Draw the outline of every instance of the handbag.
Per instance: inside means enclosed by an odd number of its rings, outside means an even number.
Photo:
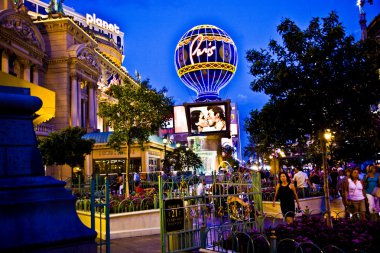
[[[380,188],[376,186],[375,186],[372,192],[371,191],[371,195],[376,196],[374,197],[379,197],[380,199]]]

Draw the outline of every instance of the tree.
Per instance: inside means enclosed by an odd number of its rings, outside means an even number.
[[[85,159],[85,155],[91,153],[95,141],[91,140],[81,139],[86,134],[86,130],[79,127],[69,127],[57,132],[50,133],[46,138],[39,141],[38,147],[41,153],[42,157],[43,164],[48,165],[63,165],[67,164],[72,168],[76,166],[83,166]]]
[[[153,89],[149,84],[149,79],[137,84],[126,78],[123,83],[119,85],[113,85],[105,92],[111,99],[104,99],[99,101],[99,115],[105,119],[108,125],[112,127],[114,131],[110,137],[108,145],[120,152],[123,145],[127,145],[127,168],[126,173],[129,174],[130,151],[130,147],[136,140],[143,150],[144,143],[148,142],[149,136],[156,133],[161,126],[171,117],[171,112],[173,104],[172,99],[166,96],[166,88],[159,90]],[[129,195],[129,186],[127,179],[126,194]]]
[[[195,171],[203,165],[200,157],[190,149],[184,147],[180,147],[175,149],[172,153],[168,153],[166,157],[166,158],[174,168],[175,171],[190,171],[188,170],[192,169]]]
[[[294,154],[309,152],[320,154],[320,142],[321,134],[328,128],[334,135],[334,141],[331,150],[336,159],[359,161],[373,157],[379,149],[380,145],[379,136],[379,117],[371,111],[371,106],[378,104],[380,96],[379,69],[379,56],[380,48],[378,42],[370,40],[362,42],[356,42],[352,36],[346,35],[343,25],[339,21],[338,15],[333,11],[327,18],[313,18],[306,29],[302,30],[290,19],[283,20],[277,29],[282,39],[282,43],[272,40],[268,43],[268,49],[248,50],[246,57],[250,65],[250,72],[254,78],[251,84],[252,91],[263,92],[270,96],[269,102],[260,111],[256,110],[251,112],[245,123],[246,130],[250,135],[250,146],[263,154],[269,154],[274,148],[282,148]]]

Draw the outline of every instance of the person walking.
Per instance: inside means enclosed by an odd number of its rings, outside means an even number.
[[[330,177],[331,181],[330,188],[332,198],[338,198],[338,182],[339,174],[336,167],[333,167],[330,172]]]
[[[297,206],[297,207],[300,211],[301,208],[299,202],[297,193],[294,184],[292,184],[290,179],[286,172],[280,172],[279,176],[280,182],[276,185],[274,198],[273,201],[273,207],[275,207],[275,202],[277,198],[277,196],[280,201],[280,203],[281,211],[287,223],[289,224],[293,222],[295,214],[295,205],[294,200],[296,200]]]
[[[313,186],[316,191],[319,191],[321,188],[321,176],[319,168],[315,167],[314,167],[312,171],[310,172],[310,176],[309,178],[310,182]]]
[[[345,187],[343,195],[343,202],[345,206],[346,206],[349,213],[353,214],[358,213],[360,214],[360,218],[362,221],[366,221],[365,212],[366,214],[366,209],[365,200],[366,196],[364,188],[362,183],[359,179],[360,168],[358,167],[357,167],[353,169]]]
[[[122,173],[118,173],[117,179],[118,189],[118,195],[122,195],[123,193],[124,185],[124,181]]]
[[[307,174],[305,172],[304,173],[302,168],[295,167],[294,170],[295,170],[294,179],[294,183],[296,184],[296,188],[299,189],[302,196],[300,197],[304,198],[307,196],[308,196],[309,191],[308,186],[310,186],[310,188],[314,189],[314,187],[311,183],[309,179]]]
[[[380,178],[378,173],[376,173],[376,169],[375,166],[371,165],[367,167],[367,174],[364,179],[363,181],[364,183],[364,187],[367,198],[368,199],[369,211],[370,214],[378,213],[380,212],[379,203],[379,198],[371,194],[374,191],[375,187],[379,187],[380,183]]]
[[[348,219],[349,219],[349,212],[348,207],[344,198],[344,195],[346,190],[348,186],[348,179],[350,178],[352,170],[350,168],[346,168],[344,171],[344,175],[342,176],[340,176],[339,183],[341,199],[345,209],[345,218]]]

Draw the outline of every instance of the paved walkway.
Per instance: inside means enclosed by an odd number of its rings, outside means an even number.
[[[111,240],[111,253],[161,253],[160,233],[156,235],[143,236],[137,237],[125,238],[115,239]],[[98,253],[103,252],[101,253],[106,252],[105,247],[103,247],[102,251],[98,251]]]
[[[115,239],[111,240],[111,253],[161,253],[160,233],[156,235],[143,236],[126,238]],[[334,212],[338,213],[344,210],[342,202],[340,197],[336,199],[330,199],[331,209],[332,214],[334,217]],[[270,226],[274,227],[283,222],[282,219],[273,220],[273,218],[269,218],[265,220],[264,226],[267,228]],[[106,251],[104,246],[101,251],[98,250],[99,253],[105,253]]]

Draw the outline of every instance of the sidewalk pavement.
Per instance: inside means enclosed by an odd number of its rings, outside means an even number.
[[[157,235],[152,235],[126,238],[114,239],[111,240],[111,253],[161,253],[161,241],[160,234],[155,234]],[[284,221],[281,219],[266,218],[264,223],[264,227],[267,228],[271,227],[275,227]],[[105,253],[106,249],[104,245],[101,252],[98,249],[98,253]],[[199,251],[193,251],[196,252],[201,252]]]
[[[161,245],[160,234],[155,234],[157,235],[152,235],[135,237],[115,239],[111,240],[111,253],[161,253]],[[98,249],[98,253],[102,252],[106,252],[104,245],[101,252]]]
[[[114,239],[111,240],[111,253],[161,253],[161,241],[160,234],[155,234],[157,235],[152,235],[126,238]],[[331,209],[332,215],[340,212],[345,209],[341,203],[341,198],[336,199],[330,199]],[[264,224],[265,228],[269,228],[270,226],[274,227],[283,222],[282,218],[274,220],[270,217],[265,220]],[[105,246],[103,246],[101,252],[99,249],[98,252],[99,253],[107,252]]]

